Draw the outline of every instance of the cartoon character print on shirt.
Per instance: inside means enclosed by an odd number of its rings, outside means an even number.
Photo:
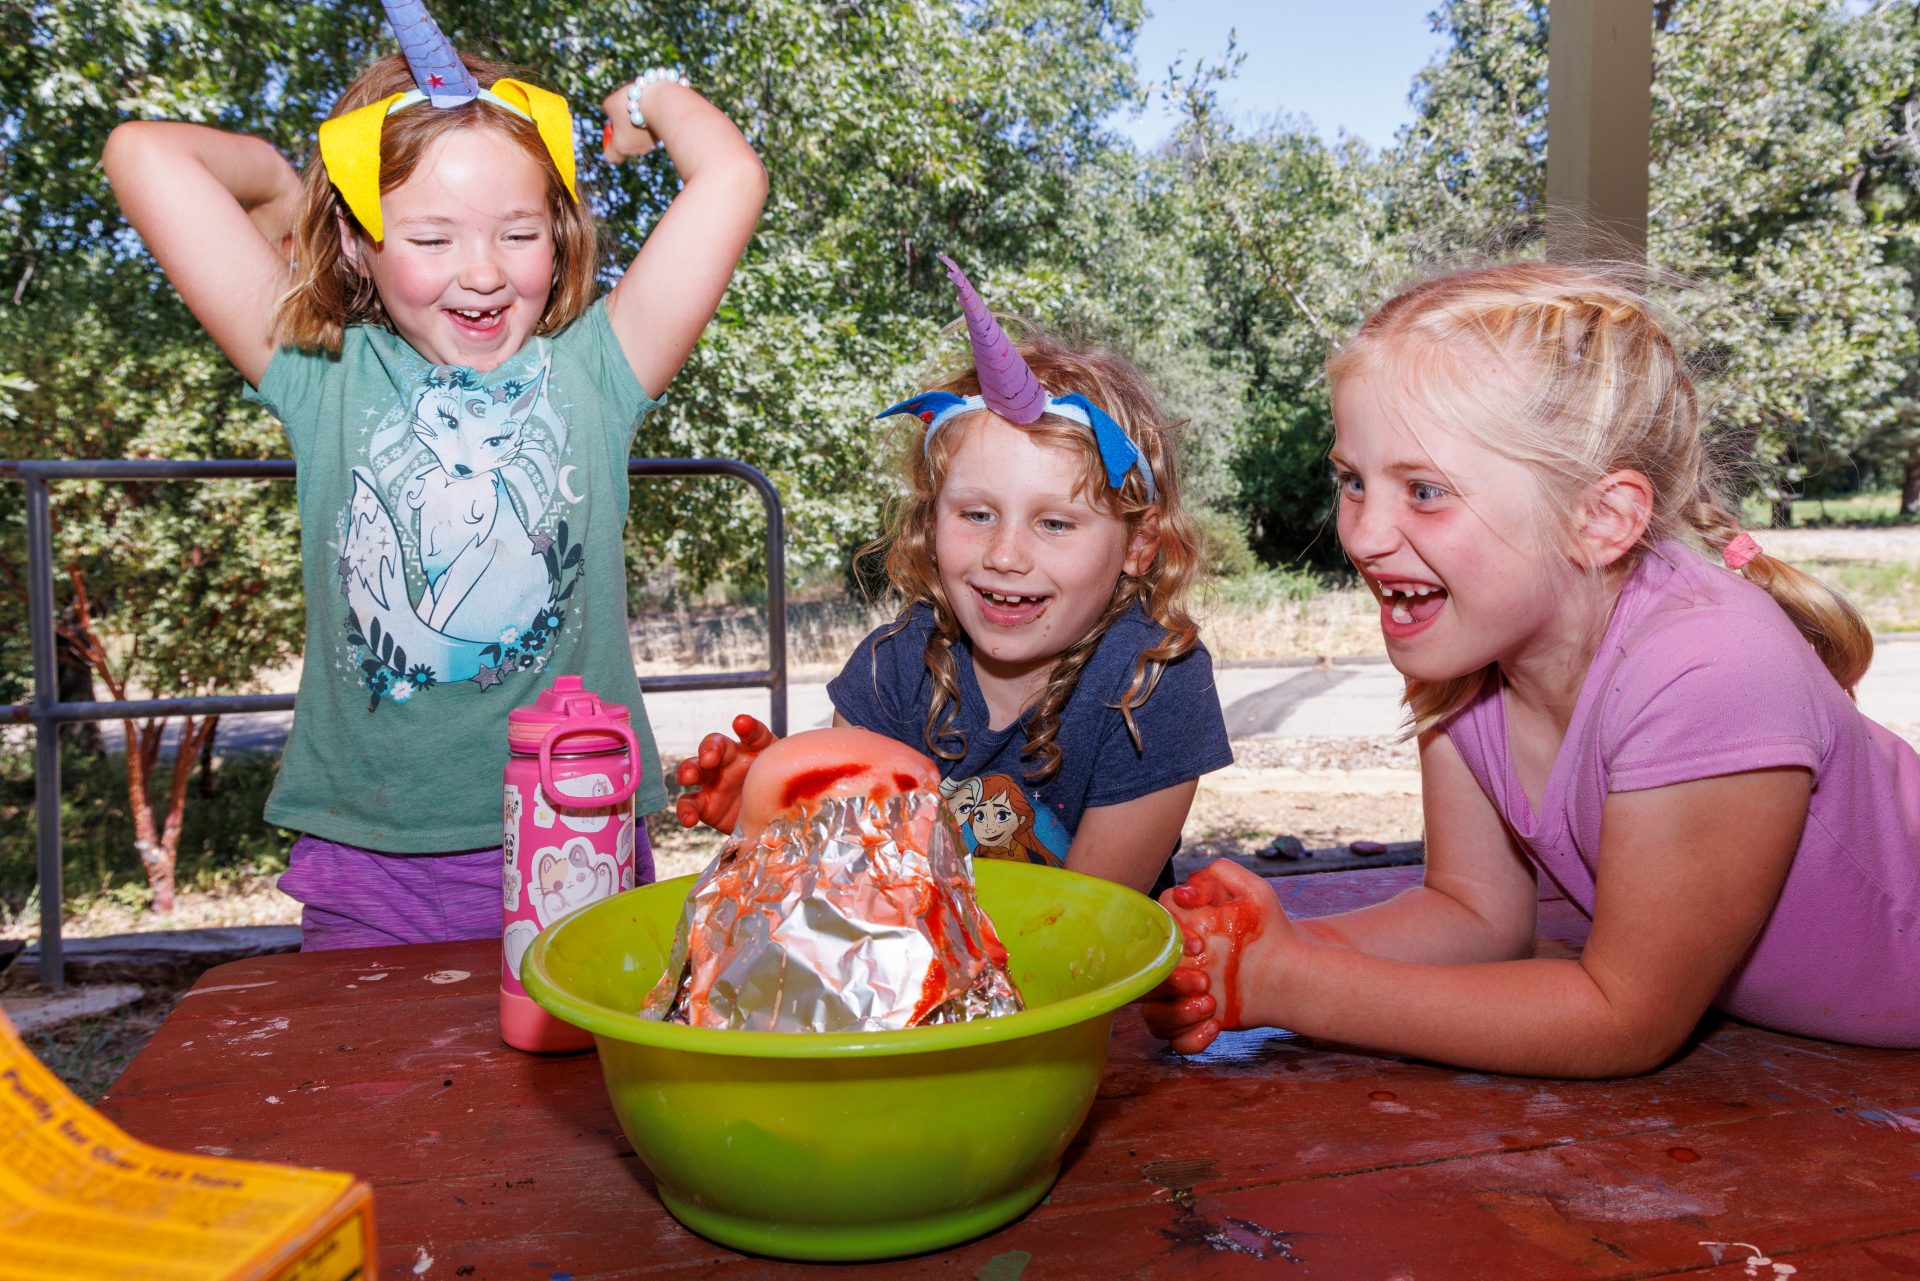
[[[1036,804],[1016,778],[1006,772],[966,778],[942,780],[941,788],[948,812],[972,853],[978,856],[1063,867],[1071,840],[1059,821]]]
[[[369,431],[368,466],[355,466],[338,567],[353,661],[377,711],[383,700],[402,705],[437,686],[467,681],[489,690],[517,672],[543,670],[554,636],[568,622],[568,604],[582,572],[583,548],[570,540],[566,512],[581,500],[568,484],[573,465],[565,463],[567,427],[548,398],[550,368],[543,341],[532,359],[486,375],[461,367],[429,366],[395,409]]]

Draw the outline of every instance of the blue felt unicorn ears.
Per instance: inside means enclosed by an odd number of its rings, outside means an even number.
[[[926,391],[881,411],[876,418],[911,413],[927,424],[922,448],[929,447],[934,433],[949,420],[965,413],[987,408],[1008,422],[1025,425],[1049,413],[1078,423],[1092,432],[1112,489],[1121,488],[1130,470],[1139,470],[1150,503],[1158,499],[1153,473],[1141,450],[1113,418],[1081,394],[1053,396],[1046,391],[960,269],[949,257],[939,256],[955,286],[966,322],[982,394],[966,397],[943,391]]]

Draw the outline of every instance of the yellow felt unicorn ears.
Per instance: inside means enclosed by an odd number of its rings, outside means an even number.
[[[533,122],[571,198],[578,200],[571,114],[563,97],[513,78],[499,78],[491,88],[482,89],[419,0],[383,0],[389,21],[398,37],[418,87],[414,91],[399,93],[323,122],[319,129],[319,150],[327,175],[368,236],[378,244],[383,238],[379,183],[381,134],[386,116],[424,101],[436,108],[451,108],[480,98]]]
[[[577,202],[575,153],[571,113],[564,98],[545,89],[511,78],[501,78],[488,90],[482,90],[479,96],[505,106],[530,119],[534,124],[570,196]]]

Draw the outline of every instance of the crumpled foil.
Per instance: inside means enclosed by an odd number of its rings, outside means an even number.
[[[808,816],[777,819],[751,844],[734,835],[690,891],[665,972],[638,1012],[643,1016],[702,1027],[775,1031],[850,1032],[925,1026],[1017,1012],[1024,1006],[1006,970],[1006,952],[975,897],[970,856],[954,834],[938,794],[917,790],[876,801],[865,797],[827,798]]]

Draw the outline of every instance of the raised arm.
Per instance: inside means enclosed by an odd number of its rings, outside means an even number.
[[[120,124],[109,137],[101,160],[124,213],[192,312],[248,382],[257,385],[273,353],[271,317],[276,302],[289,284],[287,252],[301,181],[287,161],[265,140],[181,122],[137,121]]]
[[[664,145],[684,186],[654,227],[608,300],[610,321],[637,379],[649,394],[658,397],[686,359],[714,313],[757,222],[768,189],[764,168],[745,138],[726,116],[693,90],[666,80],[647,85],[640,104],[648,129],[637,129],[630,123],[624,84],[603,102],[610,125],[606,153],[609,160],[642,155],[652,149],[656,138]]]

